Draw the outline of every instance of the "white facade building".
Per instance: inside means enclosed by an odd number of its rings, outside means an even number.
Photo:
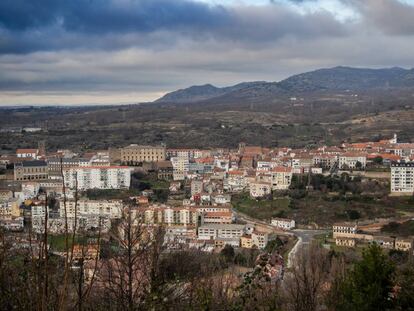
[[[281,229],[288,230],[295,228],[295,220],[283,218],[272,218],[271,223],[274,226]]]
[[[289,188],[291,184],[293,174],[292,172],[292,168],[288,167],[275,167],[270,171],[271,177],[272,190],[284,190],[289,189]]]
[[[67,217],[75,217],[75,208],[77,209],[76,213],[78,216],[83,215],[95,215],[104,216],[113,219],[121,218],[122,216],[123,205],[121,200],[78,200],[77,205],[76,205],[74,200],[69,200],[71,201],[66,201],[66,209]],[[59,203],[59,211],[61,217],[65,217],[65,205],[62,199]]]
[[[90,166],[88,167],[81,167],[71,168],[64,170],[64,179],[66,187],[73,189],[77,188],[78,190],[97,189],[126,189],[130,187],[131,173],[131,168],[124,166],[112,166],[104,167]]]
[[[198,227],[198,239],[202,240],[219,239],[227,239],[240,238],[244,233],[245,225],[237,224],[206,224]]]
[[[176,180],[184,180],[188,171],[189,171],[189,161],[188,157],[173,157],[170,159],[173,167],[173,179]]]
[[[398,162],[391,164],[391,193],[396,194],[403,194],[412,195],[414,192],[414,162]]]
[[[364,169],[366,166],[366,155],[362,154],[352,153],[346,153],[340,156],[339,157],[339,168],[342,169],[354,169],[358,168],[358,162],[359,164],[360,162],[360,166],[359,168]]]

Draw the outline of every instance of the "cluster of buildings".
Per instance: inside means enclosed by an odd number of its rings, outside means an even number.
[[[30,224],[34,232],[42,232],[46,213],[50,231],[58,233],[64,231],[67,221],[69,230],[75,230],[74,201],[79,191],[81,199],[77,200],[76,230],[109,230],[111,222],[122,217],[123,206],[120,200],[89,200],[82,198],[82,191],[91,190],[130,189],[131,175],[136,169],[155,173],[158,179],[168,181],[170,197],[176,197],[179,204],[160,205],[151,203],[151,190],[142,191],[143,196],[137,198],[137,208],[147,225],[160,224],[166,227],[170,242],[184,241],[189,245],[208,247],[228,244],[243,247],[264,247],[268,239],[267,235],[255,229],[235,223],[230,203],[233,194],[245,192],[255,199],[266,199],[276,191],[283,191],[290,188],[294,174],[329,174],[349,170],[363,171],[370,166],[380,165],[390,170],[391,194],[414,194],[414,144],[398,143],[396,134],[392,139],[377,142],[345,143],[339,146],[295,149],[283,147],[279,148],[267,148],[259,146],[246,146],[243,142],[235,149],[224,149],[168,148],[164,145],[154,146],[133,144],[125,147],[80,154],[67,150],[46,153],[45,143],[40,142],[38,148],[16,150],[15,154],[0,155],[0,166],[6,173],[0,175],[0,225],[11,230],[23,229],[25,224]],[[275,218],[270,223],[277,229],[288,230],[295,228],[295,220]],[[53,197],[57,202],[54,207],[46,206],[46,194]],[[338,239],[338,243],[354,243]]]
[[[143,224],[148,226],[161,225],[165,228],[165,240],[171,248],[193,247],[209,251],[229,245],[234,247],[253,248],[263,248],[267,245],[268,239],[268,233],[259,231],[253,225],[245,224],[237,224],[230,205],[228,204],[204,205],[197,205],[189,203],[193,205],[186,205],[175,207],[164,204],[138,204],[134,211]]]
[[[359,229],[357,224],[351,223],[338,223],[333,225],[332,231],[333,233],[333,239],[335,240],[335,244],[339,246],[350,247],[355,247],[359,243],[376,243],[381,247],[385,249],[393,249],[402,251],[413,252],[414,237],[409,238],[405,237],[404,238],[391,236],[381,235],[374,235],[363,231]]]

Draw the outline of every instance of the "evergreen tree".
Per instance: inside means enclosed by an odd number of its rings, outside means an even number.
[[[353,269],[343,282],[340,292],[342,297],[338,297],[338,303],[336,307],[337,310],[357,310],[362,311],[379,310],[385,310],[389,309],[393,302],[393,279],[395,271],[395,267],[392,263],[382,251],[378,245],[375,244],[364,250],[362,260],[356,263]]]

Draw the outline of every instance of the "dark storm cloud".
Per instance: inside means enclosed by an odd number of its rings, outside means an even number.
[[[239,1],[225,1],[225,6],[211,5],[221,1],[211,0],[210,4],[190,0],[0,0],[0,106],[6,103],[26,104],[31,103],[119,103],[121,99],[134,101],[155,99],[165,92],[195,84],[211,83],[223,86],[251,80],[279,80],[293,74],[324,67],[343,65],[366,67],[388,67],[395,66],[412,67],[412,56],[414,52],[414,7],[394,0],[288,0],[260,1],[261,5],[240,5]]]
[[[39,0],[35,1],[19,0],[2,0],[0,4],[0,24],[7,30],[24,30],[37,29],[58,24],[68,31],[95,33],[135,31],[151,31],[163,28],[170,29],[190,25],[194,27],[211,27],[226,20],[227,14],[223,7],[217,6],[211,7],[205,4],[184,0],[138,0],[124,1],[102,0]]]
[[[189,37],[195,40],[205,40],[209,38],[256,44],[261,42],[267,44],[285,36],[295,36],[300,37],[341,35],[345,33],[345,27],[326,12],[302,15],[279,3],[268,7],[236,7],[212,6],[194,1],[182,0],[88,0],[38,0],[34,6],[34,1],[14,0],[0,1],[0,53],[24,53],[41,50],[55,50],[69,48],[102,48],[106,45],[108,49],[114,48],[113,41],[118,41],[119,47],[145,45],[140,38],[159,32],[169,32],[164,38],[169,44],[173,38]],[[116,38],[128,34],[136,34],[123,42]]]

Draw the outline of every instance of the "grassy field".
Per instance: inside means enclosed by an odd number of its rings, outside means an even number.
[[[66,246],[66,238],[65,234],[60,234],[58,235],[49,235],[48,242],[49,240],[50,247],[52,250],[61,252],[65,250]],[[75,243],[85,243],[90,237],[75,236]],[[68,244],[70,248],[73,242],[71,233],[68,238]]]
[[[285,197],[277,198],[270,200],[259,200],[251,199],[247,193],[242,194],[233,196],[232,201],[234,208],[238,211],[251,217],[263,220],[269,220],[273,217],[285,217],[289,212],[289,205],[290,199]]]

